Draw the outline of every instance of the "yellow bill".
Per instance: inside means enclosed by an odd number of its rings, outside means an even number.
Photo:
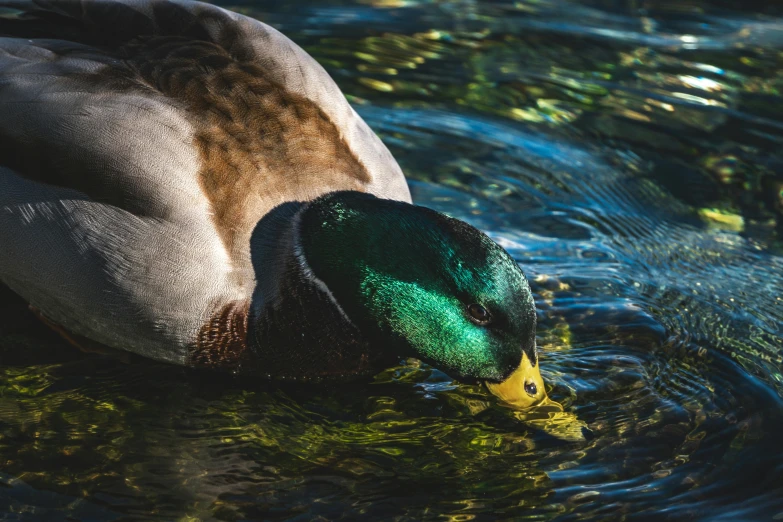
[[[538,365],[534,366],[528,357],[527,353],[523,353],[520,365],[506,380],[500,383],[485,383],[490,392],[515,408],[526,409],[537,405],[548,399]]]
[[[564,440],[575,441],[585,440],[585,434],[586,424],[571,413],[563,411],[563,407],[558,403],[548,398],[539,369],[539,365],[533,365],[526,353],[524,353],[519,367],[504,381],[500,383],[485,383],[490,392],[498,397],[515,410],[514,415],[520,420],[551,435]]]

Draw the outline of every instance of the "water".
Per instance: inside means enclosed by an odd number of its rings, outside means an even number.
[[[589,519],[658,519],[763,520],[783,518],[783,455],[778,437],[783,429],[783,262],[780,238],[783,228],[783,8],[772,2],[619,0],[479,2],[392,0],[237,3],[224,4],[278,26],[327,67],[367,122],[382,136],[409,176],[415,201],[479,225],[510,251],[529,275],[538,303],[543,372],[552,396],[591,427],[593,440],[564,442],[525,425],[480,387],[460,385],[434,369],[406,360],[368,382],[343,386],[281,387],[203,374],[134,359],[131,363],[73,352],[7,296],[0,331],[0,508],[7,520],[196,520],[333,520],[377,517],[390,520]]]

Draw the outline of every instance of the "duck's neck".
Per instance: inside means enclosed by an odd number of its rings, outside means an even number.
[[[288,203],[276,208],[260,221],[251,238],[251,257],[257,280],[247,319],[247,336],[248,352],[241,369],[289,379],[315,379],[370,374],[386,364],[394,362],[396,355],[379,353],[379,347],[366,338],[346,314],[325,284],[314,275],[301,251],[299,228],[299,218],[306,204]]]

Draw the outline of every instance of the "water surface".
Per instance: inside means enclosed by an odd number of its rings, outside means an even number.
[[[528,427],[479,387],[458,384],[437,370],[406,360],[365,384],[283,387],[192,372],[170,366],[75,353],[7,298],[0,340],[0,509],[8,520],[248,520],[351,520],[361,516],[395,520],[514,520],[656,519],[763,520],[783,518],[783,339],[783,262],[780,239],[783,228],[783,9],[771,2],[697,1],[523,0],[500,2],[384,0],[338,1],[227,2],[223,4],[281,28],[329,70],[356,108],[388,145],[409,177],[415,201],[474,223],[506,248],[527,272],[537,299],[542,370],[552,396],[591,427],[592,440],[568,443]]]

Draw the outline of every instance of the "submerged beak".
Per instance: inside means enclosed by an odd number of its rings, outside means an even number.
[[[527,353],[523,353],[520,365],[506,380],[500,383],[486,383],[489,391],[510,405],[520,409],[526,409],[541,404],[545,401],[556,404],[548,399],[538,365],[534,366],[528,357]]]
[[[538,365],[533,365],[525,352],[519,367],[504,381],[500,383],[486,383],[487,387],[491,393],[497,396],[515,410],[514,415],[522,422],[563,440],[574,441],[583,441],[591,433],[584,422],[579,420],[574,414],[565,411],[560,404],[548,398]]]

